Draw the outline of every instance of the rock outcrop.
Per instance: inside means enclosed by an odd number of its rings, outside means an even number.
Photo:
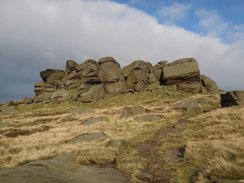
[[[43,81],[34,84],[35,88],[34,87],[35,95],[34,102],[57,103],[69,100],[87,103],[93,102],[104,98],[105,97],[113,96],[123,94],[127,92],[139,92],[152,87],[157,83],[168,86],[176,86],[177,90],[181,90],[185,92],[196,93],[202,92],[205,93],[214,93],[218,91],[218,88],[215,82],[206,76],[201,75],[197,61],[193,58],[188,58],[177,60],[171,63],[167,63],[167,61],[161,61],[153,67],[151,63],[140,60],[135,61],[121,70],[120,64],[112,57],[103,57],[98,62],[92,59],[89,59],[79,65],[73,60],[67,60],[65,70],[50,69],[40,72],[40,75]]]
[[[65,154],[61,154],[57,156],[52,159],[46,160],[39,160],[30,162],[22,166],[15,167],[9,168],[0,168],[0,182],[9,183],[31,183],[35,182],[42,183],[97,183],[106,183],[110,182],[117,183],[129,183],[130,181],[128,177],[122,173],[115,169],[110,167],[95,166],[81,165],[74,161],[75,155],[71,153],[67,153]]]
[[[237,105],[244,106],[244,91],[230,91],[224,94],[221,94],[221,103],[222,107],[236,106]]]

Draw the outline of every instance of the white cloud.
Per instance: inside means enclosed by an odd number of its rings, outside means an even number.
[[[169,6],[165,6],[160,9],[159,14],[160,15],[167,19],[170,19],[167,21],[176,21],[184,19],[188,14],[190,9],[191,9],[191,5],[185,5],[175,2],[173,5]]]
[[[208,32],[210,34],[208,35],[217,36],[224,33],[228,28],[230,25],[230,23],[224,21],[220,15],[219,15],[217,11],[213,11],[201,9],[196,11],[196,15],[199,17],[200,21],[199,20],[199,25],[203,30]]]
[[[201,9],[199,11],[198,9],[195,13],[199,18],[199,23],[198,23],[203,32],[207,35],[210,36],[222,38],[223,40],[227,42],[231,42],[240,41],[240,40],[244,41],[244,24],[236,25],[232,22],[230,22],[224,21],[224,20],[217,11],[213,11]]]
[[[222,43],[219,39],[211,37],[203,37],[180,28],[158,24],[154,18],[143,12],[132,8],[128,6],[108,1],[71,0],[67,1],[62,0],[37,0],[33,1],[23,0],[12,0],[10,1],[0,1],[0,80],[1,86],[0,90],[1,96],[0,100],[8,100],[26,96],[27,98],[35,93],[31,90],[33,83],[40,81],[39,72],[47,68],[64,69],[66,60],[73,59],[79,63],[83,62],[87,58],[98,59],[105,56],[113,56],[123,67],[135,60],[140,59],[156,64],[159,60],[167,60],[171,61],[186,57],[195,57],[200,64],[201,72],[215,79],[222,89],[244,89],[243,72],[244,64],[242,60],[244,56],[243,50],[244,46],[242,41],[236,42],[230,45]]]

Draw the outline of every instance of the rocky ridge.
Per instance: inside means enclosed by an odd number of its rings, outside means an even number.
[[[177,90],[181,90],[185,92],[194,93],[214,93],[218,91],[218,88],[215,82],[211,79],[205,76],[201,75],[197,61],[193,58],[188,58],[177,60],[171,63],[167,63],[167,61],[161,61],[153,67],[151,63],[140,60],[135,61],[121,70],[120,64],[112,57],[104,57],[97,61],[89,59],[79,65],[74,60],[68,60],[66,63],[66,70],[48,69],[39,73],[43,81],[34,84],[35,97],[33,102],[43,102],[47,103],[52,102],[61,102],[69,100],[76,101],[80,101],[86,103],[93,102],[106,97],[118,95],[128,92],[139,92],[145,90],[150,85],[156,83],[168,86],[175,85]]]

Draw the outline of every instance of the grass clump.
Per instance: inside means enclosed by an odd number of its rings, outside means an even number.
[[[178,177],[178,180],[185,180],[185,182],[197,182],[201,183],[206,182],[213,182],[219,179],[230,179],[238,177],[244,177],[244,136],[243,138],[244,130],[244,107],[232,107],[230,108],[218,109],[191,119],[189,124],[185,128],[184,132],[181,137],[185,139],[186,147],[186,151],[184,160],[181,166],[177,170],[175,177]]]

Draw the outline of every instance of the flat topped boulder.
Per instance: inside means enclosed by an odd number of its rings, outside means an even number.
[[[176,85],[177,89],[192,93],[197,93],[201,91],[201,87],[200,72],[198,64],[194,58],[187,58],[183,59],[177,60],[171,63],[170,63],[163,67],[163,79],[165,84],[168,85]]]
[[[130,183],[129,177],[115,169],[110,167],[93,166],[81,165],[74,161],[76,155],[69,153],[65,153],[67,154],[62,154],[55,157],[53,159],[33,161],[25,165],[16,167],[8,168],[0,168],[0,183],[32,183],[34,182],[39,183]]]
[[[222,107],[236,106],[237,105],[244,106],[244,91],[238,90],[240,91],[230,91],[226,93],[221,95],[221,103]]]

